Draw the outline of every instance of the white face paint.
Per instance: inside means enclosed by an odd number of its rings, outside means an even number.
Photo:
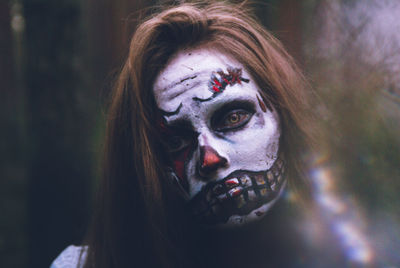
[[[217,225],[238,225],[260,218],[278,198],[285,184],[283,177],[283,160],[278,156],[280,132],[279,116],[269,103],[262,100],[258,86],[250,75],[239,62],[219,52],[207,49],[195,49],[193,50],[183,50],[176,54],[155,80],[154,93],[157,104],[163,115],[164,123],[161,129],[165,138],[166,149],[170,154],[174,171],[192,206],[194,215],[202,222]]]

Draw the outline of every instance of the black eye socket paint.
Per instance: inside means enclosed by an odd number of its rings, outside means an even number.
[[[227,69],[227,73],[226,73],[221,69],[217,70],[219,71],[212,72],[211,77],[209,81],[208,87],[211,92],[213,92],[212,96],[206,99],[202,99],[194,96],[193,100],[201,102],[209,101],[219,95],[225,90],[228,85],[232,86],[236,84],[241,84],[242,82],[249,83],[250,81],[249,79],[245,78],[242,77],[242,69],[240,68],[236,68],[228,67]]]
[[[183,105],[181,102],[180,104],[176,110],[174,111],[170,111],[172,112],[165,111],[161,109],[159,109],[162,115],[168,117],[175,115],[179,113]]]
[[[211,126],[213,127],[227,115],[231,112],[235,110],[242,110],[247,112],[253,115],[256,111],[255,106],[256,104],[251,101],[247,100],[234,100],[230,102],[225,104],[220,108],[214,112],[211,118]]]
[[[214,113],[211,118],[210,123],[211,128],[215,131],[215,135],[231,143],[235,143],[224,135],[229,131],[234,131],[235,129],[239,129],[246,125],[251,118],[255,112],[255,104],[250,101],[246,100],[236,100],[226,104],[215,112]],[[237,111],[244,115],[246,113],[247,118],[240,126],[234,127],[228,128],[230,127],[221,127],[221,122],[231,113]]]

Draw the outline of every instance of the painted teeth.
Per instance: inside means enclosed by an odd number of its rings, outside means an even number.
[[[225,185],[228,187],[234,187],[239,185],[239,180],[236,178],[231,178],[233,179],[229,179],[225,181]]]
[[[241,194],[243,189],[241,187],[238,187],[234,188],[230,190],[229,190],[228,194],[232,197],[235,197]]]
[[[216,181],[214,185],[210,185],[212,188],[206,188],[196,200],[194,211],[196,217],[199,217],[205,220],[220,220],[225,217],[223,212],[225,208],[233,209],[232,204],[239,214],[244,213],[249,210],[268,199],[269,194],[272,198],[279,189],[284,180],[284,175],[285,164],[283,160],[277,159],[273,165],[269,170],[265,171],[250,172],[242,171],[234,174],[229,178],[224,180]]]
[[[282,181],[283,176],[281,174],[279,175],[277,181],[278,179],[278,183],[281,183]]]
[[[260,193],[262,196],[266,196],[268,192],[266,188],[262,188],[264,189],[260,189]]]
[[[267,178],[270,184],[274,183],[274,177],[272,172],[270,171],[268,171],[267,174]]]
[[[282,183],[283,179],[282,175],[284,166],[282,160],[278,159],[275,166],[274,166],[269,170],[265,173],[259,173],[252,176],[251,179],[249,175],[245,174],[235,177],[227,179],[223,182],[215,185],[206,197],[209,202],[213,198],[208,195],[212,193],[221,202],[226,200],[231,197],[236,199],[235,200],[238,208],[245,206],[246,200],[242,194],[244,190],[247,191],[247,195],[248,201],[255,201],[258,199],[257,195],[266,196],[271,191],[269,190],[275,191],[278,184]],[[254,185],[252,180],[252,179],[254,180]],[[257,193],[254,191],[257,190]]]
[[[257,200],[257,196],[254,190],[248,190],[248,197],[249,201],[255,201]]]
[[[262,174],[258,174],[256,175],[255,176],[255,180],[258,185],[264,185],[266,183],[264,179],[264,176]]]
[[[243,186],[246,187],[251,187],[252,185],[251,179],[250,179],[248,175],[245,175],[240,179]]]

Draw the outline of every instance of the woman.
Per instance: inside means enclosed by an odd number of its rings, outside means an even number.
[[[276,39],[257,22],[243,4],[203,3],[176,5],[150,17],[139,26],[131,40],[129,54],[115,86],[109,111],[102,180],[95,213],[86,241],[87,247],[70,247],[53,263],[54,267],[69,262],[91,267],[141,267],[246,266],[287,265],[291,263],[285,255],[295,253],[297,246],[287,242],[296,235],[289,227],[291,220],[280,211],[287,208],[279,199],[287,184],[289,189],[296,189],[304,202],[308,200],[308,188],[304,175],[304,154],[310,144],[313,118],[309,104],[309,90],[303,77],[291,58]]]

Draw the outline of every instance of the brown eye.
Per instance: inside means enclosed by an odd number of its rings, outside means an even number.
[[[215,124],[214,128],[218,131],[227,131],[242,127],[243,126],[249,121],[252,115],[253,114],[248,111],[244,110],[241,109],[239,110],[230,111],[229,113],[222,117],[222,120],[221,120]]]
[[[241,116],[239,113],[233,113],[232,115],[231,113],[227,119],[228,123],[227,121],[227,124],[235,124],[239,122],[240,122]]]

